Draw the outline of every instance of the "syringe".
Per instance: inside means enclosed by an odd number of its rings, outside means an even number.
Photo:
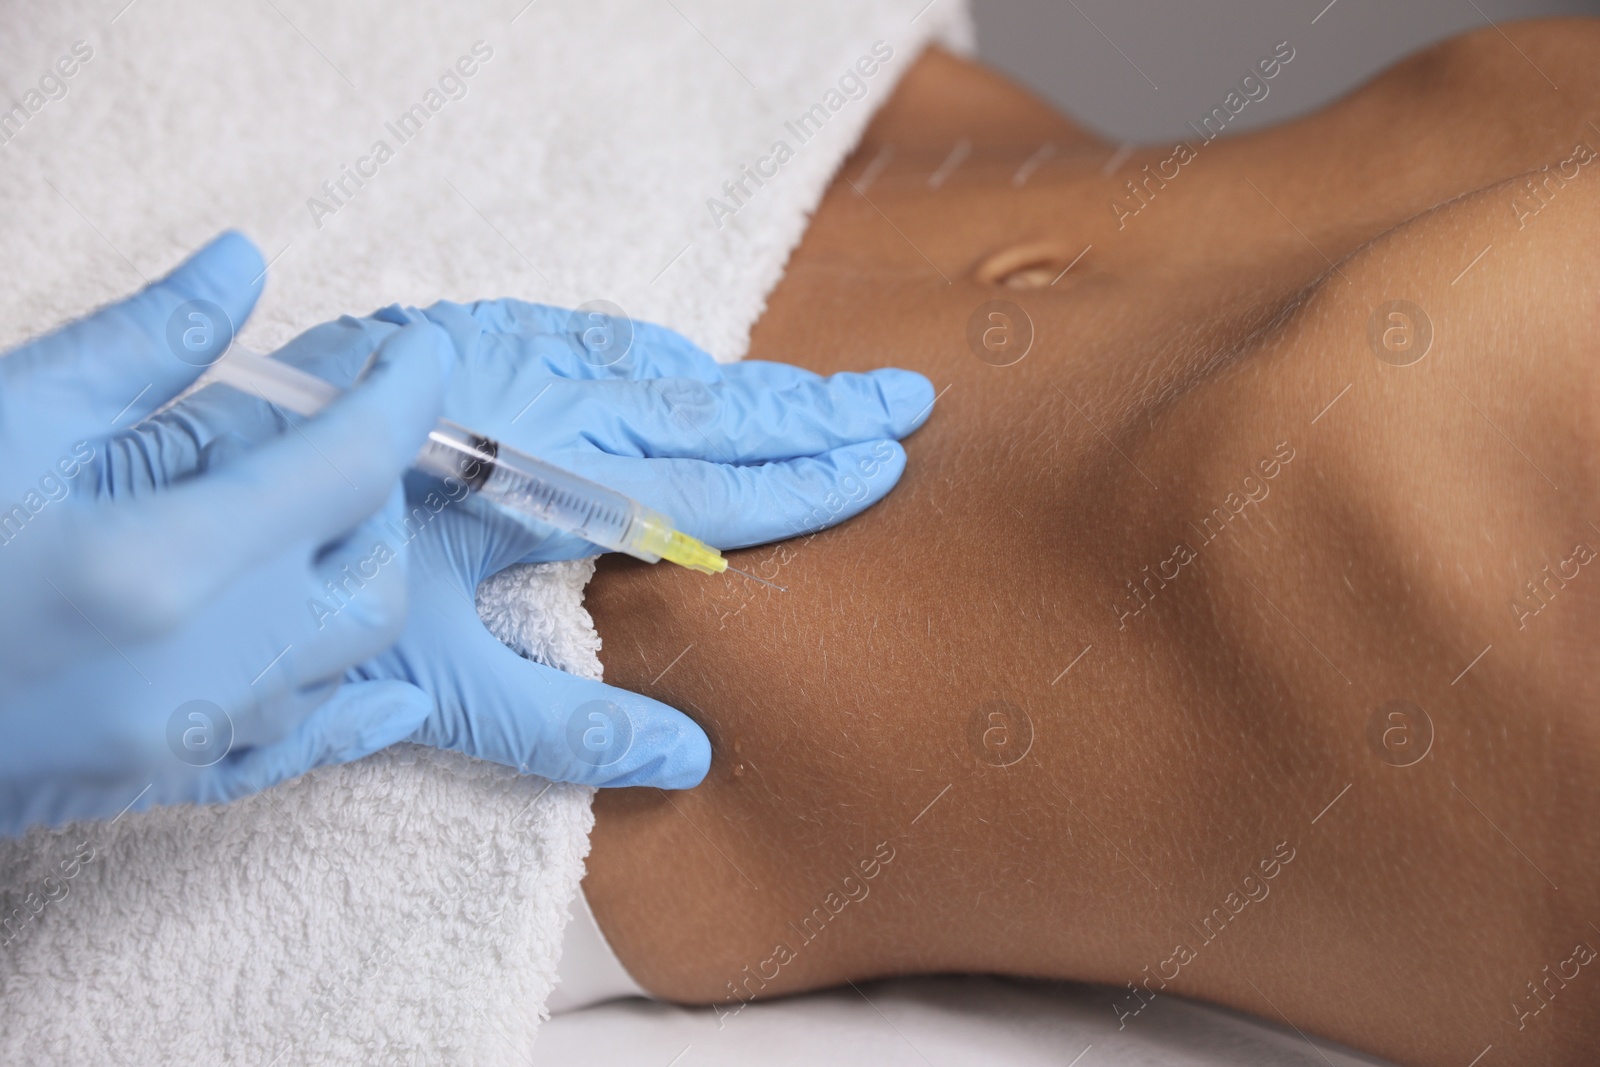
[[[435,476],[465,483],[472,498],[489,502],[518,519],[529,519],[569,533],[607,549],[623,552],[652,564],[663,559],[709,575],[728,571],[786,592],[785,588],[729,566],[718,550],[676,529],[669,518],[614,490],[505,445],[449,420],[439,419],[413,464],[414,468]],[[314,415],[342,393],[338,387],[299,368],[234,344],[202,380],[219,382],[305,416]]]

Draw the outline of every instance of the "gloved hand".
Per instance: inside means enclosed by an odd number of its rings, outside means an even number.
[[[459,366],[445,402],[445,417],[629,495],[670,517],[685,532],[719,548],[739,548],[806,533],[843,521],[884,497],[904,471],[905,455],[897,440],[919,426],[931,410],[935,391],[922,375],[895,369],[823,377],[786,364],[751,362],[722,366],[679,334],[646,324],[575,320],[567,311],[507,299],[465,306],[441,303],[422,313],[388,309],[376,317],[395,324],[428,320],[443,326],[455,342]],[[414,475],[408,482],[413,514],[433,515],[413,542],[412,611],[398,644],[356,671],[361,678],[403,678],[433,693],[437,708],[414,738],[557,779],[609,786],[642,785],[682,789],[698,783],[709,769],[709,743],[694,722],[658,701],[523,660],[483,629],[472,600],[479,582],[514,562],[578,558],[601,550],[566,533],[530,531],[524,523],[424,503],[426,492],[439,504],[441,483]],[[625,356],[619,353],[618,331],[634,334]]]
[[[316,328],[277,354],[343,386],[353,379],[363,358],[354,334],[366,334],[368,348],[408,323],[433,322],[447,330],[457,350],[457,368],[445,401],[445,417],[626,493],[671,517],[681,530],[721,548],[737,548],[806,533],[843,521],[884,497],[904,470],[905,454],[896,441],[922,423],[933,406],[933,388],[923,376],[898,369],[823,377],[785,364],[750,362],[723,366],[677,333],[647,324],[588,319],[560,309],[503,299],[464,306],[442,302],[422,312],[391,307],[366,320],[345,319]],[[431,694],[436,708],[412,739],[557,779],[606,786],[645,785],[684,789],[701,781],[709,767],[709,743],[695,723],[665,704],[522,659],[487,632],[473,607],[478,583],[514,562],[578,558],[602,551],[585,541],[466,507],[445,483],[413,473],[408,479],[408,528],[391,531],[390,548],[409,538],[412,612],[396,645],[352,672],[354,678],[403,680]]]
[[[422,323],[388,335],[361,387],[294,431],[246,448],[244,436],[187,440],[182,432],[117,434],[183,390],[222,349],[256,302],[265,265],[247,239],[227,233],[147,290],[0,357],[0,580],[9,609],[0,614],[0,833],[164,802],[224,800],[261,789],[318,765],[359,757],[413,733],[434,707],[427,695],[398,681],[343,682],[349,668],[386,648],[401,631],[406,603],[406,550],[387,560],[346,609],[319,625],[305,607],[347,564],[363,559],[383,522],[402,516],[401,475],[434,421],[455,348],[436,327]]]
[[[348,318],[314,327],[275,355],[345,388],[355,381],[370,353],[404,328],[433,322],[452,339],[457,365],[444,403],[446,417],[626,493],[672,517],[682,530],[719,547],[734,548],[806,533],[847,519],[886,495],[904,469],[904,452],[894,440],[912,431],[931,411],[934,390],[923,376],[899,370],[822,377],[789,365],[751,362],[722,366],[679,334],[649,324],[591,318],[551,307],[506,300],[414,310],[390,308],[364,319]],[[363,541],[352,537],[349,567],[306,603],[306,618],[328,622],[359,606],[364,584],[389,555],[406,557],[411,610],[398,643],[349,672],[353,682],[409,683],[428,695],[432,711],[411,739],[557,779],[600,785],[693,786],[709,769],[709,743],[695,723],[665,704],[522,659],[486,631],[473,606],[477,584],[510,564],[584,557],[601,549],[553,529],[539,530],[480,509],[438,480],[411,474],[405,515]],[[161,483],[169,466],[182,469],[286,431],[282,413],[229,388],[214,385],[116,440],[107,465],[123,487]]]

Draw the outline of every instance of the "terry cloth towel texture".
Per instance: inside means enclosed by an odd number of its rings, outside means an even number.
[[[931,38],[964,49],[971,37],[961,0],[813,0],[788,4],[667,0],[208,3],[204,0],[69,0],[8,7],[0,57],[0,129],[0,346],[8,346],[139,287],[228,225],[250,233],[272,262],[265,296],[240,340],[269,350],[317,322],[390,304],[512,296],[571,307],[599,297],[679,330],[724,360],[735,360],[827,183],[897,79]],[[527,1058],[552,984],[561,935],[588,847],[590,792],[413,746],[399,746],[353,765],[326,769],[226,808],[131,809],[117,819],[0,842],[0,1063],[514,1063]],[[479,589],[480,612],[494,631],[522,653],[586,676],[599,676],[598,641],[581,599],[591,562],[514,568]]]

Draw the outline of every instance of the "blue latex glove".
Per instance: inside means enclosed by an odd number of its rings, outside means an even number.
[[[750,362],[724,366],[673,331],[640,323],[591,323],[563,310],[506,299],[467,306],[442,303],[422,312],[391,307],[366,320],[347,319],[317,328],[277,354],[343,386],[353,379],[364,357],[352,336],[365,333],[369,348],[406,323],[430,321],[444,327],[456,345],[458,365],[445,402],[446,417],[626,493],[671,517],[682,530],[720,548],[738,548],[813,531],[849,518],[884,497],[902,473],[906,456],[897,442],[928,417],[935,394],[924,376],[895,369],[825,378],[785,364]],[[410,614],[399,643],[353,672],[353,678],[409,681],[432,695],[436,709],[412,739],[557,779],[606,786],[645,785],[684,789],[701,781],[709,767],[710,747],[698,725],[663,703],[524,660],[486,632],[475,611],[473,594],[480,581],[514,562],[580,558],[602,550],[554,529],[540,530],[453,502],[449,485],[415,474],[407,482],[412,520]],[[624,358],[609,330],[632,332]],[[391,532],[394,549],[410,532]]]
[[[453,342],[457,366],[444,404],[447,417],[616,488],[671,516],[687,532],[722,548],[740,547],[808,532],[842,521],[882,498],[904,470],[904,453],[895,441],[927,418],[934,392],[923,376],[896,370],[822,377],[788,365],[748,362],[724,367],[673,331],[641,323],[597,321],[560,309],[506,300],[463,306],[443,302],[423,312],[392,307],[366,319],[346,318],[314,328],[275,355],[346,388],[355,380],[372,351],[405,327],[430,322],[443,328]],[[481,580],[514,562],[577,558],[601,551],[585,541],[479,510],[444,482],[412,474],[405,521],[387,524],[364,543],[352,538],[351,570],[307,603],[307,616],[325,623],[358,606],[366,574],[383,571],[382,558],[406,554],[411,612],[395,646],[350,671],[353,682],[404,682],[426,693],[433,711],[411,738],[556,779],[599,785],[693,786],[709,769],[709,744],[695,723],[664,704],[524,660],[487,633],[477,616],[472,595]],[[212,386],[120,437],[106,463],[112,480],[131,487],[163,482],[167,468],[187,469],[287,430],[282,414],[232,389]]]
[[[454,350],[437,327],[423,324],[389,334],[362,386],[295,430],[247,448],[244,436],[199,440],[113,430],[141,419],[190,384],[254,307],[264,266],[252,244],[227,233],[146,291],[0,357],[0,581],[9,609],[0,614],[0,833],[168,802],[228,799],[255,791],[321,764],[356,758],[413,733],[434,707],[425,694],[399,681],[342,684],[349,669],[390,645],[403,628],[407,582],[405,553],[385,565],[347,610],[320,627],[305,607],[346,564],[360,560],[383,521],[402,515],[401,475],[435,420]]]

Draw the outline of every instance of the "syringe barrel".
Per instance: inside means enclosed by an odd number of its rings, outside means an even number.
[[[435,476],[464,483],[470,493],[515,514],[573,534],[601,547],[626,553],[650,563],[658,562],[673,530],[670,520],[619,492],[494,441],[448,420],[440,420],[417,457],[415,467]]]
[[[620,551],[652,563],[664,558],[682,566],[709,574],[723,573],[728,566],[718,550],[676,529],[669,518],[616,491],[494,441],[441,418],[413,464],[426,473],[467,485],[467,506],[492,505],[499,513],[569,532],[603,548]],[[341,390],[303,370],[235,345],[207,376],[305,416],[315,414],[338,396]]]

